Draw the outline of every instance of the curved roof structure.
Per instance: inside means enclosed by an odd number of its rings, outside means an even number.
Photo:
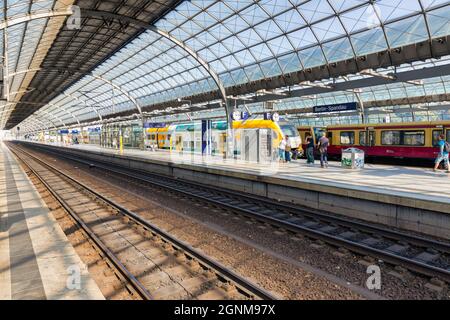
[[[284,110],[306,108],[314,105],[355,99],[355,89],[364,87],[358,98],[366,102],[420,98],[426,102],[433,96],[448,93],[448,59],[435,60],[450,54],[450,2],[441,0],[348,0],[243,0],[141,1],[137,0],[111,1],[30,1],[4,1],[0,3],[5,9],[4,21],[24,14],[68,9],[71,4],[79,6],[81,15],[80,28],[68,31],[67,16],[42,18],[8,27],[3,47],[8,60],[7,81],[4,86],[5,104],[1,115],[2,123],[8,130],[35,113],[28,121],[42,122],[46,128],[103,120],[112,117],[138,114],[152,116],[223,107],[220,102],[257,104],[265,101],[288,99],[277,106]],[[419,67],[432,70],[424,75],[414,64],[419,61],[427,61]],[[187,108],[179,100],[189,101],[194,106]],[[424,85],[413,81],[426,78]],[[314,94],[314,99],[301,99]],[[405,72],[405,79],[396,74]]]

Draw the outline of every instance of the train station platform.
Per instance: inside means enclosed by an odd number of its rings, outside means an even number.
[[[30,180],[6,146],[0,140],[0,300],[93,300],[105,299],[98,286],[90,276],[86,267],[81,260]]]
[[[101,160],[151,172],[158,173],[279,200],[338,214],[443,238],[450,239],[450,175],[442,171],[433,173],[432,169],[387,165],[366,164],[363,170],[354,170],[342,168],[338,162],[331,162],[329,169],[321,169],[319,162],[314,166],[307,165],[303,159],[286,164],[281,163],[266,165],[216,157],[205,158],[199,155],[171,153],[167,151],[158,151],[124,150],[123,154],[116,150],[89,145],[74,145],[72,146],[51,146],[65,152],[96,160]]]

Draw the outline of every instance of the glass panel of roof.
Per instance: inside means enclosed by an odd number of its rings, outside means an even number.
[[[400,46],[425,40],[428,39],[428,35],[424,17],[423,15],[418,15],[410,18],[391,23],[385,25],[386,34],[391,48],[400,47]]]
[[[281,64],[282,72],[285,74],[293,72],[299,69],[301,69],[301,64],[297,54],[296,53],[292,53],[287,55],[283,56],[278,59],[280,66]]]
[[[446,6],[439,9],[433,10],[427,13],[428,24],[430,27],[430,32],[432,37],[436,37],[445,36],[450,34],[450,6]]]
[[[329,63],[334,62],[341,61],[353,57],[354,55],[352,47],[348,38],[343,38],[331,42],[323,43],[323,50],[326,56]]]
[[[388,48],[385,35],[381,27],[378,27],[362,32],[351,35],[351,39],[356,55],[361,56],[385,50]]]
[[[380,0],[375,3],[375,11],[380,15],[382,22],[392,21],[412,14],[415,14],[422,11],[419,0]]]
[[[299,11],[308,23],[313,23],[334,15],[334,11],[330,6],[327,0],[310,0],[299,6]]]

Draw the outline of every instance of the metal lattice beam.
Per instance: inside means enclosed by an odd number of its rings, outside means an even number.
[[[94,107],[96,106],[90,105],[84,100],[80,99],[80,98],[73,95],[74,94],[69,94],[64,92],[62,94],[68,98],[69,98],[76,101],[80,102],[86,106],[86,107],[90,107],[97,115],[100,121],[102,121],[103,120],[102,115],[98,112],[97,108]]]
[[[41,12],[37,12],[20,16],[21,17],[16,17],[7,19],[0,23],[0,30],[5,30],[3,29],[9,28],[16,25],[32,21],[38,19],[44,19],[53,17],[64,16],[71,16],[74,12],[71,6],[64,10],[56,10]]]

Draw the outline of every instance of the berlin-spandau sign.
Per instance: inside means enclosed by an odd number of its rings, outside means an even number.
[[[314,107],[314,113],[329,113],[336,112],[349,111],[353,111],[357,110],[357,105],[356,101],[351,103],[346,103],[330,105],[318,106]]]

